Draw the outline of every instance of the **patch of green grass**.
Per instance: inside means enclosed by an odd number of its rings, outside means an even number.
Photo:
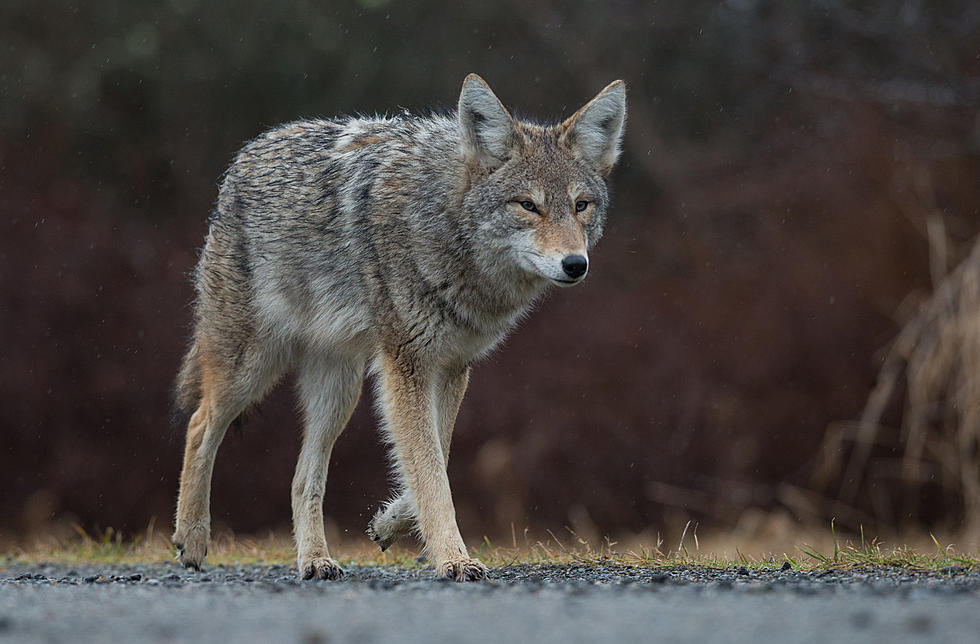
[[[920,553],[907,546],[899,546],[885,549],[876,539],[866,540],[863,527],[860,531],[858,543],[845,542],[841,544],[832,520],[831,529],[834,552],[825,554],[806,544],[796,547],[807,560],[810,566],[821,569],[883,567],[923,570],[934,570],[952,567],[975,569],[980,568],[980,558],[955,552],[952,546],[943,547],[933,535],[930,535],[936,552]]]
[[[794,554],[745,555],[737,549],[734,557],[701,552],[696,532],[685,529],[676,549],[667,549],[660,540],[654,545],[618,550],[615,543],[607,539],[597,547],[573,534],[563,541],[550,532],[548,540],[532,542],[525,537],[525,544],[508,547],[495,545],[487,538],[470,552],[489,566],[498,567],[522,564],[543,565],[623,565],[664,569],[689,567],[769,569],[780,568],[787,562],[793,570],[806,571],[864,568],[896,568],[928,571],[954,567],[980,571],[980,557],[956,552],[951,546],[944,547],[933,537],[934,551],[920,552],[907,546],[885,547],[875,539],[867,540],[862,531],[854,543],[840,540],[833,522],[831,528],[832,550],[825,552],[807,544],[798,545]],[[132,565],[173,561],[175,552],[167,540],[148,529],[146,534],[128,538],[110,528],[95,537],[77,528],[73,539],[13,548],[3,554],[16,563],[38,563],[42,562]],[[264,538],[243,538],[219,534],[209,546],[208,563],[212,565],[293,564],[295,555],[292,539],[274,534]],[[384,553],[368,545],[355,550],[354,555],[337,557],[342,565],[395,565],[405,567],[418,567],[417,550],[397,546]],[[341,546],[336,552],[350,552]]]
[[[770,554],[759,558],[744,554],[737,549],[734,557],[701,552],[696,530],[688,534],[690,523],[686,526],[676,550],[665,549],[662,541],[650,546],[618,551],[615,542],[607,541],[597,548],[573,534],[574,546],[568,548],[552,534],[550,540],[522,548],[495,547],[488,541],[475,554],[491,566],[518,564],[614,564],[661,568],[701,567],[726,569],[744,566],[749,569],[780,569],[787,562],[793,570],[802,571],[865,568],[896,568],[927,571],[954,567],[980,571],[980,556],[957,553],[952,546],[944,547],[932,536],[935,551],[919,552],[907,546],[885,547],[875,539],[867,540],[862,529],[856,543],[841,541],[833,521],[830,528],[833,550],[826,554],[807,544],[798,545],[796,554]]]

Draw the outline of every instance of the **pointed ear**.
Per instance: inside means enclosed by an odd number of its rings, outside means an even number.
[[[564,132],[561,136],[561,141],[573,151],[577,157],[585,161],[594,167],[604,176],[608,174],[618,159],[626,114],[626,103],[625,82],[618,80],[610,84],[594,98],[559,126]]]
[[[475,74],[469,74],[464,80],[458,104],[458,117],[461,136],[461,145],[463,158],[467,165],[480,165],[490,168],[494,168],[502,164],[510,155],[511,149],[516,143],[518,134],[512,117],[482,78]]]

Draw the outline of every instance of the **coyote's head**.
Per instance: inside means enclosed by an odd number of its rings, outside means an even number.
[[[615,80],[562,124],[546,126],[515,120],[480,76],[471,73],[464,81],[459,102],[458,116],[461,135],[461,155],[470,177],[470,188],[464,198],[464,207],[480,231],[478,238],[500,260],[507,261],[535,279],[546,279],[563,287],[582,282],[588,271],[588,253],[602,233],[609,196],[605,180],[619,156],[625,116],[625,83]]]

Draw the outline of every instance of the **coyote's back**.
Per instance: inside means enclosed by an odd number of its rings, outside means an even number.
[[[246,144],[226,173],[196,273],[195,332],[178,377],[177,407],[190,417],[174,539],[184,564],[197,568],[203,560],[209,536],[209,487],[215,454],[229,422],[254,403],[287,371],[295,370],[306,423],[305,439],[293,484],[293,510],[299,568],[304,577],[333,578],[340,570],[328,554],[323,534],[322,499],[331,447],[355,407],[366,371],[374,371],[385,430],[392,444],[400,491],[374,518],[368,532],[384,548],[418,526],[438,573],[458,579],[483,577],[486,568],[468,557],[456,525],[445,469],[453,424],[467,381],[471,362],[495,345],[547,286],[578,284],[588,272],[587,252],[601,236],[608,199],[605,178],[616,161],[625,114],[624,84],[615,82],[565,122],[548,127],[514,120],[482,80],[472,74],[464,83],[457,114],[442,116],[298,121],[278,127]]]

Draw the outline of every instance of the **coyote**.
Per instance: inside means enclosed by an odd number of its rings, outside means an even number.
[[[471,363],[491,350],[549,285],[568,286],[582,282],[588,271],[588,253],[602,233],[609,198],[605,180],[618,158],[626,111],[624,82],[614,81],[563,123],[546,126],[514,119],[479,75],[465,78],[455,114],[295,121],[275,128],[245,144],[224,176],[195,275],[194,333],[176,382],[175,410],[188,424],[173,538],[181,564],[199,570],[210,539],[210,484],[216,453],[229,424],[264,395],[286,371],[295,370],[306,426],[292,486],[292,509],[299,575],[304,579],[335,579],[343,572],[327,552],[322,507],[331,448],[355,409],[366,373],[372,373],[385,437],[390,441],[398,492],[371,520],[367,533],[384,550],[401,537],[417,531],[438,577],[460,581],[486,578],[487,568],[468,554],[458,529],[446,470],[454,422],[468,382]]]

